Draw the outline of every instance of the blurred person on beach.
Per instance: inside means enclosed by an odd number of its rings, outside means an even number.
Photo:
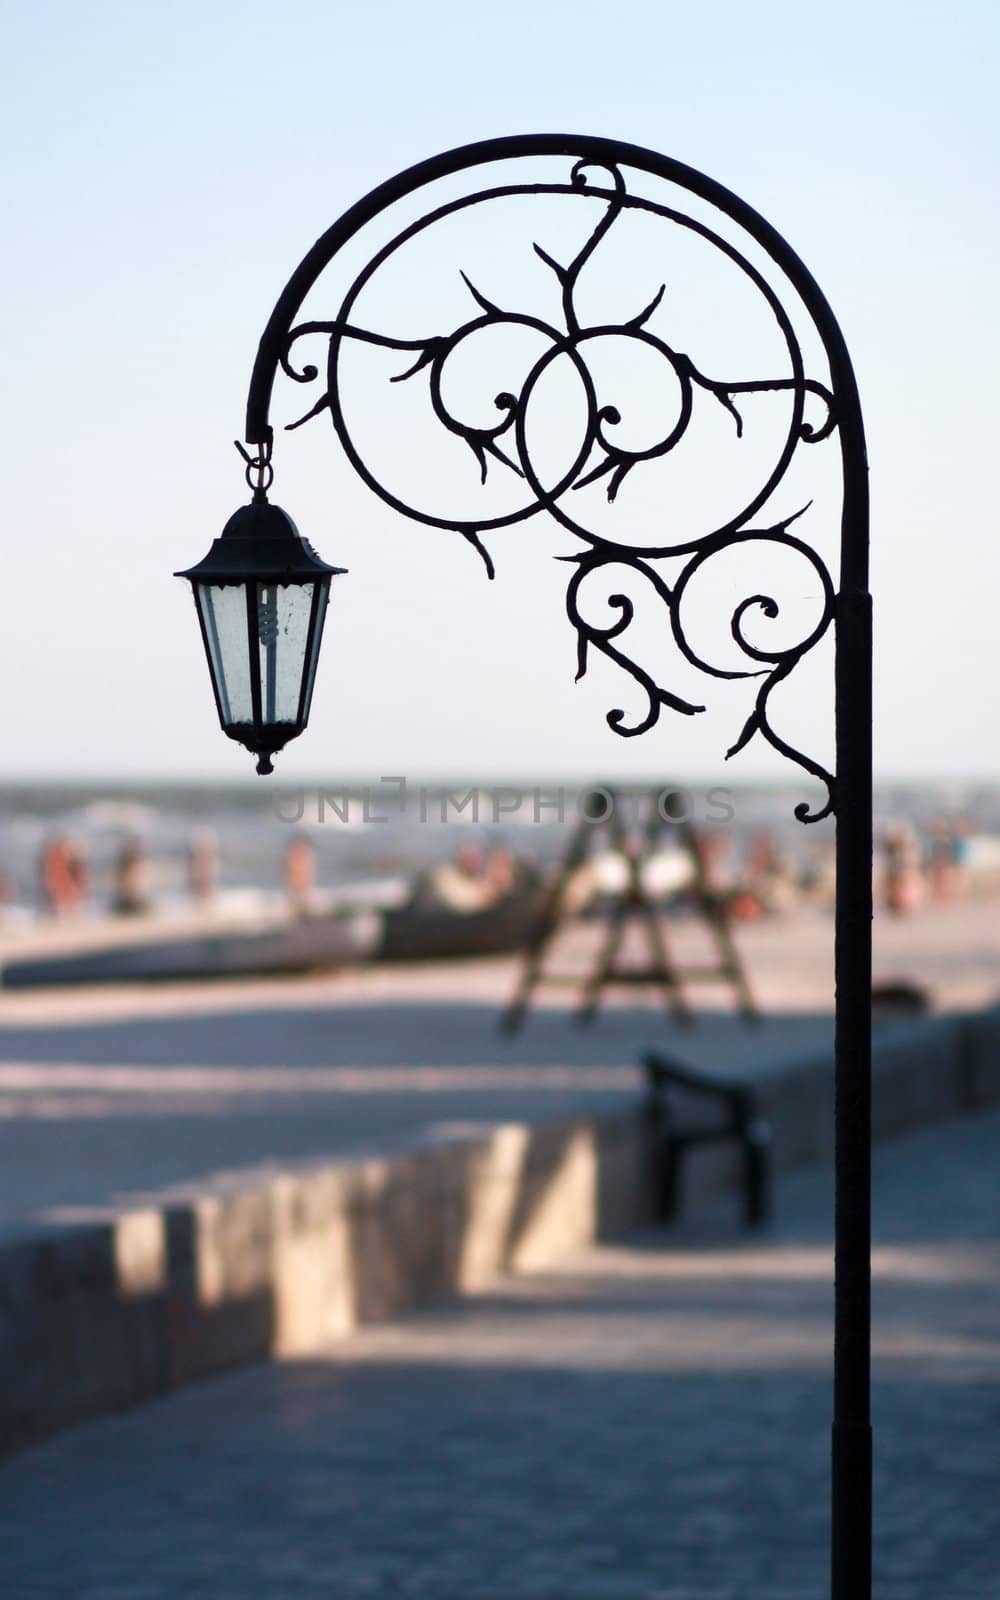
[[[457,911],[474,911],[491,904],[496,896],[488,874],[485,852],[478,843],[466,843],[459,848],[453,860],[437,864],[418,876],[414,884],[411,904],[432,907],[444,907]]]
[[[494,900],[499,901],[514,895],[537,894],[546,876],[534,858],[529,855],[517,855],[508,845],[498,845],[489,855],[486,870],[493,889]]]
[[[924,898],[923,864],[921,846],[915,830],[910,822],[900,822],[885,831],[883,842],[885,860],[884,897],[886,908],[894,915],[904,915],[918,908]]]
[[[151,908],[148,884],[148,861],[143,842],[133,835],[125,841],[120,850],[114,868],[112,910],[115,915],[139,915],[147,913]]]
[[[290,841],[286,848],[284,858],[284,884],[290,907],[295,915],[306,915],[313,907],[315,899],[315,850],[311,840],[301,834]]]
[[[518,861],[508,847],[497,847],[488,855],[479,843],[466,843],[457,851],[453,860],[440,863],[419,874],[414,883],[410,904],[415,907],[431,909],[443,908],[458,912],[472,912],[493,906],[527,887],[532,875],[524,863]]]
[[[763,916],[774,916],[792,911],[801,898],[797,872],[778,847],[771,829],[758,829],[751,838],[742,881],[730,899],[730,910],[738,920],[755,920]],[[709,887],[717,886],[709,879]]]
[[[834,905],[836,881],[836,860],[835,847],[831,844],[821,844],[816,847],[800,870],[798,876],[798,889],[802,900],[832,910]]]
[[[962,818],[936,818],[931,822],[928,861],[928,878],[930,891],[934,899],[946,900],[955,898],[962,890],[965,876],[964,869],[967,850],[968,821]]]
[[[533,861],[525,856],[518,856],[506,845],[497,845],[486,862],[486,877],[490,878],[494,901],[501,901],[511,894],[518,894],[537,889],[542,876]]]
[[[80,842],[67,837],[59,836],[50,840],[43,849],[41,859],[41,882],[43,910],[56,917],[72,916],[80,911],[90,893],[90,877],[85,853]]]
[[[191,898],[197,906],[207,906],[214,900],[217,892],[219,872],[217,837],[212,829],[204,829],[195,833],[191,840],[188,858],[188,876]]]
[[[6,921],[9,915],[16,910],[17,892],[17,883],[13,876],[5,872],[0,872],[0,920]]]

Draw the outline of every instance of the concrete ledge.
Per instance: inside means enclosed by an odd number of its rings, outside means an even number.
[[[157,1206],[95,1217],[94,1223],[57,1233],[38,1233],[0,1246],[0,1451],[11,1451],[68,1423],[129,1405],[244,1362],[306,1353],[364,1323],[393,1317],[420,1303],[477,1290],[506,1270],[539,1270],[583,1243],[621,1234],[653,1217],[656,1189],[649,1121],[640,1104],[627,1111],[554,1124],[498,1126],[479,1139],[354,1163],[333,1163],[235,1179],[169,1197]],[[1000,1100],[1000,1012],[999,1008],[972,1016],[937,1019],[890,1029],[877,1038],[874,1055],[873,1124],[876,1137]],[[783,1066],[757,1075],[762,1108],[772,1124],[778,1169],[833,1157],[833,1070],[829,1058]],[[709,1148],[694,1155],[684,1176],[686,1205],[730,1187],[738,1169],[730,1152]]]
[[[390,1318],[421,1302],[475,1290],[508,1269],[540,1268],[593,1238],[617,1234],[650,1219],[652,1185],[646,1120],[638,1106],[623,1113],[559,1124],[498,1126],[482,1139],[353,1164],[337,1163],[227,1184],[154,1209],[125,1212],[62,1233],[29,1237],[0,1248],[0,1449],[7,1452],[70,1422],[129,1405],[244,1362],[308,1352],[365,1322]]]

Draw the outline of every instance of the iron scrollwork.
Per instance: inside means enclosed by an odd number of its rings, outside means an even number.
[[[277,352],[282,371],[298,384],[317,382],[317,366],[295,363],[295,347],[307,336],[324,335],[328,340],[326,389],[292,429],[328,411],[345,452],[362,478],[381,499],[416,521],[457,531],[478,550],[492,578],[494,569],[483,535],[544,512],[585,545],[584,551],[560,558],[575,566],[567,591],[567,613],[577,635],[577,679],[585,675],[591,650],[599,652],[631,678],[645,696],[645,712],[630,719],[621,707],[606,712],[608,726],[624,738],[646,733],[666,708],[690,717],[706,708],[661,685],[623,646],[635,613],[633,600],[616,589],[605,598],[615,616],[605,627],[585,618],[580,591],[589,578],[623,564],[642,579],[666,610],[675,644],[688,664],[715,679],[761,679],[752,710],[726,758],[759,738],[825,785],[825,801],[814,809],[804,802],[794,808],[799,821],[816,822],[834,810],[834,778],[821,764],[780,736],[769,715],[769,696],[825,634],[834,616],[835,596],[830,574],[816,551],[789,529],[806,507],[779,521],[755,521],[784,477],[798,445],[822,442],[838,427],[837,405],[831,388],[806,375],[802,352],[788,314],[762,272],[726,238],[695,217],[628,190],[618,163],[589,156],[574,161],[568,182],[496,187],[447,202],[402,230],[376,253],[351,285],[335,320],[301,322],[289,328]],[[358,297],[380,267],[415,236],[454,213],[511,195],[577,195],[603,204],[603,212],[580,250],[565,264],[537,242],[533,250],[558,282],[562,324],[506,308],[462,273],[475,312],[449,333],[401,339],[362,326],[353,316]],[[662,283],[633,317],[618,323],[587,324],[579,312],[577,291],[582,271],[625,211],[647,212],[694,233],[725,254],[762,295],[780,330],[789,365],[788,375],[751,381],[713,378],[649,326],[666,289]],[[771,471],[727,521],[683,542],[650,547],[618,543],[589,527],[568,503],[573,493],[603,480],[610,504],[637,467],[675,452],[688,431],[697,393],[710,397],[731,416],[737,439],[743,436],[745,402],[756,394],[786,391],[790,401],[787,431]],[[403,384],[425,376],[431,408],[440,425],[473,452],[484,485],[490,469],[513,474],[524,483],[524,500],[511,512],[464,521],[441,517],[403,500],[378,479],[353,440],[345,415],[340,372],[343,349],[353,341],[399,351],[408,362],[390,381]],[[760,622],[777,620],[781,607],[773,594],[754,593],[739,601],[730,618],[730,633],[746,664],[720,667],[695,649],[685,628],[685,599],[694,576],[718,554],[752,542],[793,552],[819,580],[820,617],[797,642],[779,647],[760,642]],[[646,448],[629,448],[615,435],[624,417],[619,406],[602,401],[587,357],[594,342],[613,335],[652,351],[672,371],[680,401],[669,429]],[[518,389],[495,394],[496,423],[477,427],[448,408],[444,373],[454,355],[474,336],[494,327],[532,330],[545,344]],[[555,360],[570,361],[585,399],[585,420],[577,452],[556,482],[547,486],[530,449],[528,417],[532,396]],[[823,408],[820,420],[806,418],[809,396]],[[675,562],[669,580],[654,562]],[[758,626],[754,638],[748,628],[751,612]]]

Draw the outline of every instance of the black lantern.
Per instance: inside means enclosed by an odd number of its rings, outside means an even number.
[[[304,730],[307,724],[331,578],[346,571],[322,562],[288,516],[258,489],[252,502],[234,513],[202,562],[175,575],[191,580],[222,730],[258,756],[257,773],[272,772],[271,756]]]

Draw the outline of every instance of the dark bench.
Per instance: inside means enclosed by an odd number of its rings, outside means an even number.
[[[649,1111],[659,1160],[658,1179],[658,1214],[661,1221],[673,1221],[680,1213],[683,1165],[689,1151],[702,1145],[735,1142],[741,1153],[744,1217],[747,1227],[760,1226],[770,1218],[772,1199],[772,1159],[770,1126],[759,1113],[755,1091],[745,1084],[711,1077],[658,1052],[645,1053],[641,1061],[649,1090]],[[692,1101],[716,1107],[721,1115],[706,1121],[693,1111]]]

